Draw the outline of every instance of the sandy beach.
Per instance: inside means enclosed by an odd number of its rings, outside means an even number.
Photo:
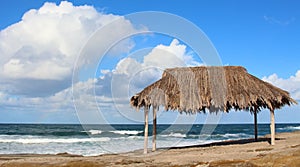
[[[289,133],[281,133],[276,134],[276,145],[272,146],[269,143],[268,135],[260,138],[258,142],[254,142],[252,139],[221,142],[205,145],[180,148],[160,149],[155,152],[151,152],[146,155],[142,154],[142,150],[120,154],[108,154],[90,157],[85,157],[77,155],[72,155],[65,153],[54,155],[0,155],[0,167],[35,167],[39,166],[44,167],[56,166],[65,167],[76,167],[117,166],[121,167],[126,166],[193,166],[201,167],[226,166],[260,166],[264,167],[269,166],[284,166],[293,167],[300,166],[300,131]]]

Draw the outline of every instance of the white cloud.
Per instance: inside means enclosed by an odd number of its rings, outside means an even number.
[[[45,97],[34,97],[18,96],[14,96],[0,91],[0,106],[6,110],[10,111],[11,110],[37,111],[44,112],[64,112],[75,113],[73,100],[73,96],[72,87],[69,87],[65,89],[58,92],[51,96]],[[101,101],[105,102],[105,99],[101,96],[94,95],[94,85],[97,80],[95,79],[90,79],[86,81],[74,84],[74,88],[85,98],[81,99],[87,109],[97,109],[97,105],[90,105],[95,101],[95,97]],[[106,102],[108,99],[106,97]],[[111,102],[111,99],[108,100]]]
[[[264,20],[271,24],[276,24],[284,26],[286,26],[292,23],[296,20],[295,17],[292,17],[288,19],[284,20],[273,17],[268,16],[264,15]]]
[[[31,97],[17,96],[15,97],[0,91],[0,106],[5,107],[6,110],[22,109],[28,111],[32,110],[44,112],[58,112],[69,113],[70,116],[79,116],[81,121],[88,123],[105,123],[103,119],[116,122],[121,121],[128,120],[140,122],[143,120],[142,113],[133,112],[133,110],[129,105],[129,100],[131,96],[161,77],[161,72],[154,68],[147,66],[147,61],[139,62],[132,58],[126,58],[121,60],[120,60],[115,69],[111,71],[105,70],[102,71],[103,76],[99,78],[92,78],[87,80],[74,83],[73,87],[69,87],[55,93],[51,96],[45,97]],[[178,49],[179,42],[175,45],[170,44],[169,46],[159,45],[168,48],[174,57],[173,59],[168,60],[165,64],[173,65],[172,60],[176,57],[170,48]],[[157,47],[155,47],[150,54],[146,55],[145,57],[150,55],[157,59],[165,55],[154,54]],[[185,47],[179,47],[183,50],[180,50],[181,55],[176,56],[185,57],[186,52]],[[77,111],[76,113],[74,109],[74,102],[76,107]],[[100,109],[102,117],[99,116],[99,109]],[[163,64],[157,63],[158,66]],[[186,63],[182,63],[183,66]],[[164,65],[166,68],[168,65]]]
[[[134,59],[129,57],[130,58],[125,58],[119,61],[116,67],[115,72],[115,73],[120,74],[131,75],[135,73],[135,72],[140,70],[142,68],[142,64],[141,64]]]
[[[117,64],[116,68],[113,72],[113,78],[116,85],[120,85],[127,84],[124,88],[130,96],[134,93],[136,93],[142,89],[160,78],[163,71],[167,68],[190,66],[200,65],[200,63],[196,62],[191,55],[187,52],[187,48],[184,44],[180,44],[177,39],[173,39],[170,45],[166,45],[160,44],[153,48],[148,54],[144,56],[142,62],[139,62],[133,58],[129,57],[123,59]],[[121,73],[127,77],[127,82],[124,82],[124,78],[120,76]],[[120,83],[117,81],[120,80]]]
[[[169,46],[161,45],[156,46],[148,55],[144,57],[144,65],[147,66],[152,66],[164,69],[167,68],[177,67],[188,66],[197,65],[193,60],[190,55],[187,54],[186,47],[185,45],[179,43],[178,39],[174,39]]]
[[[126,118],[136,121],[143,118],[141,113],[132,112],[133,109],[129,107],[129,100],[131,96],[161,77],[162,71],[166,68],[184,66],[199,65],[187,51],[186,46],[180,43],[175,39],[168,45],[159,45],[153,48],[147,56],[146,54],[141,63],[130,56],[119,61],[114,70],[100,69],[102,74],[100,78],[77,82],[70,88],[71,75],[74,62],[82,44],[96,28],[110,21],[115,18],[121,18],[121,25],[117,25],[115,30],[122,29],[117,33],[111,32],[107,32],[107,36],[111,34],[112,38],[116,38],[126,33],[136,31],[129,22],[119,16],[100,14],[93,7],[87,6],[76,7],[67,2],[62,2],[59,6],[51,3],[47,3],[38,10],[32,10],[26,13],[21,22],[11,26],[0,32],[0,52],[4,53],[4,59],[0,60],[2,71],[0,75],[0,105],[9,110],[17,109],[53,112],[70,112],[70,115],[74,115],[74,101],[79,116],[83,116],[87,123],[97,123],[98,108],[99,106],[104,116],[112,120],[118,117],[117,121]],[[110,53],[124,52],[128,52],[134,44],[130,41],[126,41],[117,45]],[[89,61],[93,62],[94,57],[88,57],[85,61]],[[102,47],[101,43],[97,43],[97,47]],[[109,43],[109,41],[103,41],[103,43]],[[87,62],[81,62],[83,66]],[[17,96],[20,94],[25,96]]]
[[[168,45],[159,45],[153,48],[149,54],[144,56],[144,59],[140,62],[130,57],[123,59],[119,62],[114,70],[102,70],[103,77],[75,83],[71,88],[71,80],[73,67],[79,53],[84,45],[90,38],[92,34],[94,35],[88,56],[83,60],[79,60],[79,68],[89,63],[95,63],[98,58],[98,54],[89,54],[96,48],[98,52],[105,50],[107,46],[112,44],[115,40],[134,32],[140,32],[131,23],[123,17],[111,14],[100,13],[91,6],[74,6],[72,3],[63,1],[58,6],[54,3],[45,3],[41,8],[30,10],[24,14],[21,21],[10,26],[0,31],[0,107],[9,110],[28,110],[55,112],[67,112],[74,113],[73,95],[79,98],[78,107],[83,109],[87,112],[97,110],[99,106],[107,110],[117,110],[119,106],[128,110],[122,110],[123,114],[128,114],[136,115],[129,106],[129,101],[130,96],[136,93],[146,86],[160,78],[163,69],[172,67],[196,65],[191,55],[187,53],[186,45],[181,44],[175,39]],[[135,43],[129,39],[124,39],[109,51],[110,55],[122,53],[128,53],[134,47]],[[99,28],[103,29],[105,36],[98,36],[94,34]],[[111,23],[118,18],[118,22],[113,22],[108,29],[104,26]],[[74,95],[71,89],[76,90]]]
[[[300,70],[298,70],[295,75],[288,78],[287,79],[279,78],[277,74],[273,74],[269,76],[261,78],[263,79],[263,80],[275,85],[276,86],[285,90],[289,92],[294,99],[299,100],[300,100]]]
[[[0,90],[6,91],[2,87],[9,87],[8,93],[13,93],[30,96],[47,96],[57,92],[70,86],[70,80],[74,64],[81,49],[93,33],[100,28],[117,19],[119,19],[110,29],[105,32],[106,37],[100,36],[101,40],[97,40],[96,48],[100,50],[104,50],[104,45],[129,33],[137,31],[130,22],[123,17],[111,14],[98,13],[92,6],[75,6],[69,2],[63,1],[58,5],[46,2],[40,9],[32,9],[24,14],[21,21],[10,26],[0,31],[0,52],[1,56],[0,63]],[[114,48],[113,53],[128,52],[134,45],[133,41],[127,39]],[[90,56],[79,62],[79,68],[87,63],[95,62],[98,58],[98,54],[90,54]],[[22,86],[32,84],[40,85],[39,91],[32,87],[29,89]],[[52,87],[48,87],[47,80]],[[32,94],[28,93],[30,90]]]
[[[147,86],[156,81],[160,78],[162,73],[164,69],[168,68],[184,66],[191,66],[196,64],[192,56],[188,53],[185,45],[179,43],[178,39],[174,39],[169,45],[163,45],[161,44],[153,48],[148,54],[143,57],[142,61],[139,61],[130,56],[119,61],[117,64],[115,69],[109,72],[105,71],[103,76],[97,80],[94,84],[95,92],[97,97],[96,98],[101,103],[100,108],[105,108],[102,99],[99,99],[98,96],[105,97],[111,100],[105,102],[108,102],[112,108],[108,110],[104,109],[104,113],[111,113],[113,109],[117,115],[121,116],[128,119],[132,121],[142,122],[143,117],[135,112],[131,112],[134,110],[129,106],[129,101],[132,95],[137,93]]]

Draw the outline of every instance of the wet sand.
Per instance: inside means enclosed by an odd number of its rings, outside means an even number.
[[[134,166],[134,167],[155,166],[165,167],[170,166],[176,167],[181,166],[208,167],[225,166],[233,166],[258,167],[275,166],[300,167],[300,131],[289,133],[276,133],[276,143],[273,147],[269,143],[269,136],[262,137],[255,143],[253,139],[221,142],[204,145],[165,149],[159,149],[155,152],[149,151],[148,155],[144,155],[141,150],[120,154],[108,154],[90,157],[86,157],[64,153],[56,155],[33,155],[29,154],[19,155],[0,155],[0,167],[83,167],[92,167],[113,166],[117,167]]]

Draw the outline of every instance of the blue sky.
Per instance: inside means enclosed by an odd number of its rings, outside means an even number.
[[[198,65],[204,63],[188,44],[175,37],[154,33],[131,36],[120,41],[116,44],[100,59],[98,52],[103,50],[106,44],[127,34],[140,32],[148,27],[138,27],[121,16],[144,11],[157,11],[170,13],[181,17],[193,23],[204,32],[216,49],[223,65],[240,65],[245,67],[250,73],[283,89],[289,91],[293,98],[300,101],[300,68],[299,63],[300,45],[300,1],[237,1],[232,0],[216,1],[151,1],[130,1],[122,2],[113,0],[109,1],[71,1],[67,2],[53,1],[11,1],[2,1],[0,13],[0,52],[2,57],[0,61],[0,105],[0,123],[14,122],[77,123],[81,121],[100,123],[106,122],[115,123],[142,123],[142,113],[132,112],[127,103],[128,96],[137,92],[160,77],[162,70],[166,67],[186,65]],[[92,39],[91,35],[114,19],[119,19],[118,23],[107,32],[102,40],[98,41],[97,52],[91,52],[90,56],[80,58],[76,61],[82,50],[86,49],[85,44]],[[299,105],[289,107],[285,107],[277,112],[277,122],[300,122]],[[233,112],[220,115],[220,122],[225,123],[252,123],[252,116],[247,112]],[[171,123],[182,120],[193,119],[170,112],[161,112],[158,123]],[[263,111],[259,116],[259,122],[269,122],[269,112]],[[204,123],[209,115],[200,114],[195,118],[197,123]],[[73,71],[74,66],[78,67],[79,75],[74,78]],[[78,93],[73,101],[72,90]],[[159,57],[160,53],[165,53],[166,57]],[[174,29],[181,27],[168,27]]]

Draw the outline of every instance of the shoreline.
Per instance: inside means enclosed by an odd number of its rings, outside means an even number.
[[[254,142],[254,139],[248,139],[234,140],[210,143],[210,144],[188,146],[167,148],[160,148],[155,152],[151,152],[150,149],[147,155],[143,154],[141,149],[130,152],[117,154],[104,154],[96,156],[88,156],[74,155],[66,153],[52,154],[4,154],[0,155],[0,167],[6,167],[19,166],[26,167],[41,166],[45,167],[56,166],[62,166],[66,167],[77,166],[154,166],[235,166],[272,166],[277,165],[296,166],[300,166],[300,131],[293,131],[295,132],[281,133],[276,133],[276,144],[272,147],[269,143],[269,135],[259,138],[259,141]]]

